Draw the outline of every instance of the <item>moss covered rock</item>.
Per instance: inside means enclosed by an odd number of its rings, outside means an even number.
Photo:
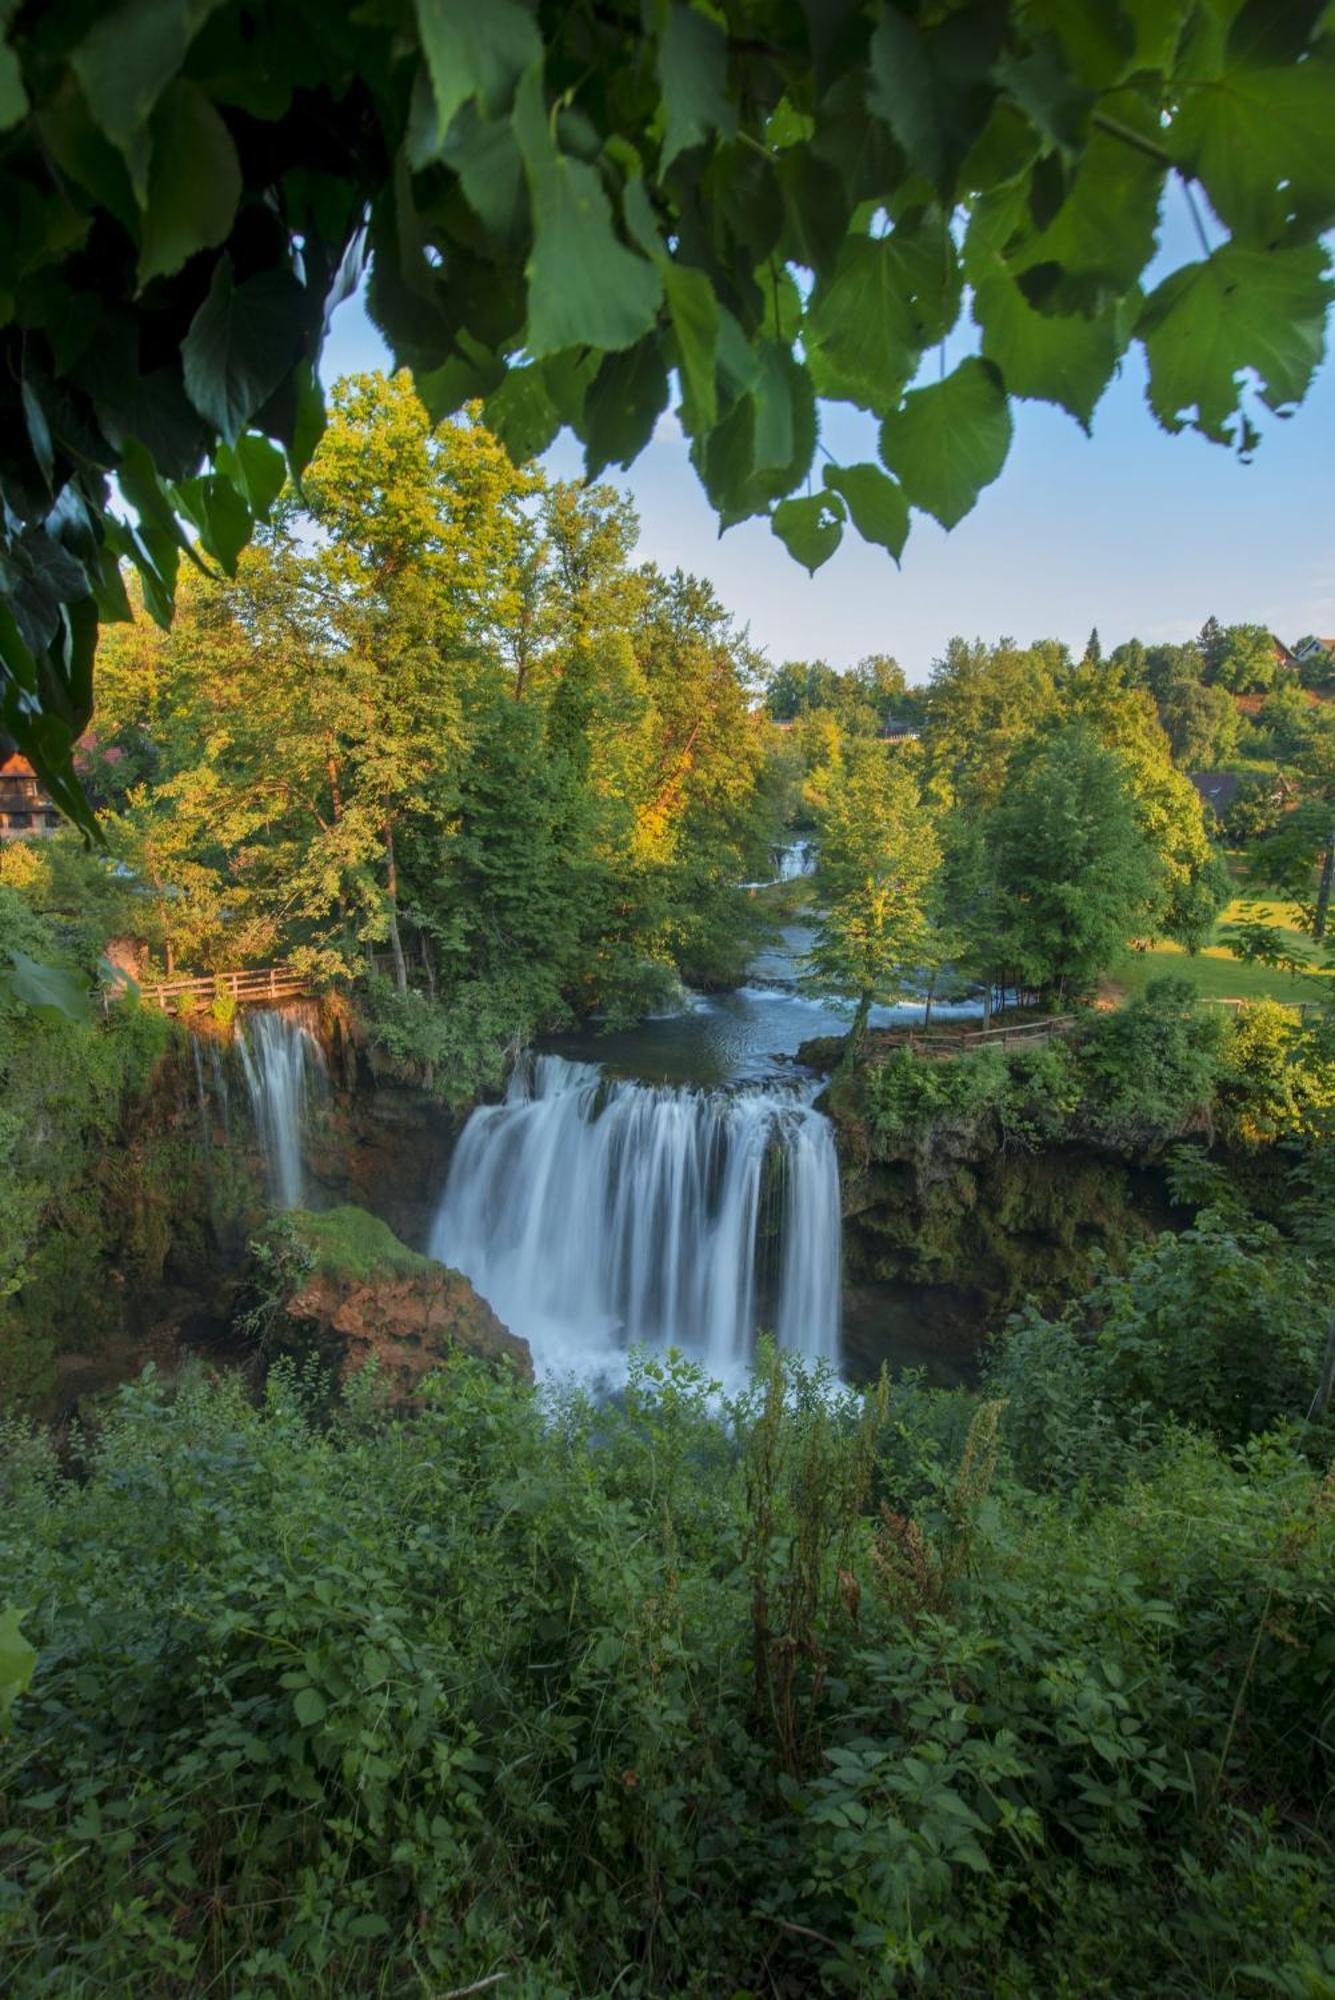
[[[405,1246],[382,1221],[356,1206],[346,1205],[321,1213],[296,1211],[271,1223],[256,1246],[260,1282],[268,1286],[265,1345],[317,1351],[330,1360],[344,1379],[373,1360],[394,1401],[411,1400],[424,1377],[456,1349],[514,1369],[524,1381],[532,1381],[532,1359],[527,1343],[510,1333],[464,1275]]]

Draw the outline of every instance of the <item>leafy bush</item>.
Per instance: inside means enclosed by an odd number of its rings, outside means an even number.
[[[1305,1029],[1295,1012],[1275,1001],[1259,1000],[1238,1010],[1220,1081],[1225,1123],[1230,1135],[1252,1144],[1273,1140],[1319,1137],[1329,1132],[1335,1122],[1335,1042],[1325,1025]]]
[[[1225,1442],[1240,1442],[1278,1420],[1296,1421],[1306,1413],[1316,1386],[1330,1303],[1329,1285],[1308,1259],[1284,1251],[1275,1229],[1229,1222],[1207,1209],[1182,1235],[1162,1234],[1152,1247],[1134,1256],[1125,1275],[1104,1274],[1088,1295],[1052,1321],[1033,1308],[1012,1320],[988,1375],[993,1392],[1008,1399],[1007,1430],[1022,1470],[1028,1478],[1099,1479],[1122,1466],[1125,1447],[1173,1420],[1210,1430]]]
[[[1318,1819],[1331,1782],[1335,1516],[1330,1486],[1281,1438],[1229,1460],[1203,1440],[1166,1438],[1146,1476],[1080,1505],[1015,1484],[998,1455],[997,1406],[912,1389],[854,1403],[769,1362],[744,1397],[720,1409],[684,1363],[641,1368],[620,1409],[540,1397],[464,1360],[437,1378],[420,1418],[384,1422],[364,1389],[328,1427],[308,1414],[317,1386],[277,1370],[258,1410],[232,1381],[127,1388],[69,1479],[37,1448],[9,1454],[0,1566],[39,1658],[0,1752],[0,1936],[8,1992],[255,1995],[433,1994],[505,1974],[499,1990],[520,1996],[967,1993],[1138,1996],[1328,1991],[1335,1874]]]
[[[1090,1141],[1125,1151],[1152,1150],[1188,1129],[1208,1111],[1228,1041],[1230,1025],[1220,1012],[1200,1006],[1191,983],[1167,978],[1151,983],[1143,996],[1114,1011],[1087,1015],[1070,1037],[1018,1048],[986,1047],[950,1058],[927,1056],[902,1047],[861,1072],[862,1100],[875,1149],[890,1152],[912,1140],[922,1147],[946,1133],[988,1145],[1034,1146],[1071,1140]]]
[[[1151,981],[1143,995],[1124,1006],[1092,1018],[1081,1031],[1076,1051],[1084,1092],[1083,1118],[1104,1141],[1130,1148],[1156,1146],[1186,1128],[1210,1103],[1230,1029],[1221,1012],[1201,1005],[1192,983],[1172,977]]]
[[[50,1386],[54,1341],[77,1327],[87,1341],[121,1309],[121,1286],[106,1282],[113,1261],[123,1282],[159,1274],[170,1236],[167,1187],[180,1173],[169,1140],[150,1151],[139,1133],[126,1141],[122,1126],[127,1105],[146,1106],[156,1074],[174,1046],[176,1032],[164,1014],[121,1003],[105,1018],[79,1019],[15,1003],[0,992],[0,1400],[43,1393]],[[61,964],[66,942],[55,925],[32,912],[13,891],[0,886],[0,965],[17,949],[45,964]]]
[[[372,1043],[399,1073],[414,1076],[449,1105],[464,1106],[500,1084],[509,1065],[545,1017],[543,1005],[557,1005],[553,995],[536,989],[520,968],[509,979],[476,979],[463,982],[445,998],[435,999],[414,988],[401,992],[388,980],[373,976],[362,989],[362,1009]]]

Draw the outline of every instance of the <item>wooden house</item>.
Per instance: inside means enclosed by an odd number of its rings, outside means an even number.
[[[60,813],[40,785],[31,763],[16,751],[6,752],[0,745],[0,841],[53,834],[60,825]]]

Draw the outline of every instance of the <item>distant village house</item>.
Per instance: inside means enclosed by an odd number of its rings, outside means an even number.
[[[60,814],[41,786],[32,765],[16,751],[7,751],[0,743],[0,841],[53,834],[60,826]]]

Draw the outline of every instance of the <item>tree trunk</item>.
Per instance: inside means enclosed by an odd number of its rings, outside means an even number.
[[[394,963],[396,985],[400,992],[406,992],[408,985],[405,960],[398,918],[398,885],[396,857],[392,821],[386,819],[383,827],[387,869],[387,888],[390,940]]]
[[[1325,937],[1332,894],[1332,885],[1335,878],[1335,826],[1332,826],[1326,843],[1316,903],[1313,930],[1314,941],[1321,944]]]
[[[983,994],[983,1022],[985,1030],[989,1029],[992,1021],[994,984],[992,972],[988,971],[985,976]]]
[[[931,1025],[932,1009],[938,974],[934,968],[931,976],[925,1002],[924,1027],[925,1031]]]
[[[864,989],[859,998],[856,1010],[845,1045],[840,1067],[850,1066],[856,1059],[865,1041],[873,996],[870,989]]]
[[[426,933],[422,931],[419,935],[420,954],[427,984],[428,994],[433,1002],[436,997],[436,982],[433,963]]]

